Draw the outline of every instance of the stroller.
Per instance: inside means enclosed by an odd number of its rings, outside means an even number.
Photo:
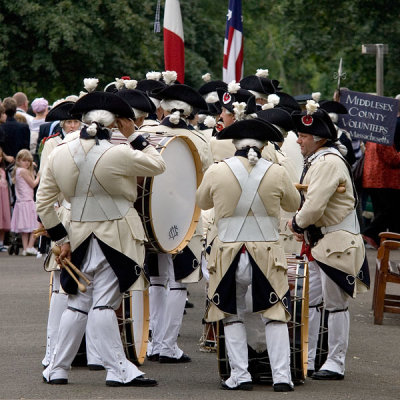
[[[13,254],[18,255],[20,250],[23,246],[22,245],[22,241],[21,237],[18,233],[10,232],[8,235],[8,254],[11,255]],[[6,170],[6,176],[8,184],[9,192],[10,203],[11,213],[12,215],[13,208],[16,200],[15,191],[15,186],[12,180],[12,175],[11,175],[15,165],[14,163],[7,165]]]

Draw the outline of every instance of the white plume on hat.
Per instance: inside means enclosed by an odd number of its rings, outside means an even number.
[[[124,80],[119,78],[115,78],[115,85],[118,90],[119,90],[125,87],[125,82]]]
[[[245,112],[247,104],[244,102],[234,102],[232,105],[236,121],[238,121],[243,120],[245,116]]]
[[[207,73],[203,75],[202,76],[203,81],[207,82],[211,81],[211,74],[209,73]]]
[[[256,76],[263,78],[267,78],[269,75],[269,70],[267,69],[257,69]]]
[[[137,85],[137,80],[124,80],[125,87],[128,89],[136,89]]]
[[[319,102],[321,97],[321,93],[319,92],[313,92],[312,94],[312,98],[315,102]]]
[[[162,75],[164,80],[167,85],[170,85],[174,83],[177,79],[177,72],[175,71],[165,71],[161,73],[163,74]]]
[[[280,100],[279,96],[278,96],[275,94],[270,94],[267,99],[267,103],[262,106],[262,110],[270,109],[275,107],[275,106],[279,104]]]
[[[239,83],[234,80],[228,84],[228,92],[231,93],[237,93],[237,91],[241,88]]]
[[[71,101],[75,102],[77,101],[79,97],[76,95],[70,95],[66,97],[65,100],[66,101]]]
[[[207,116],[204,121],[203,124],[209,128],[211,128],[215,127],[216,123],[216,122],[215,118],[211,116]]]
[[[218,101],[219,101],[219,99],[217,93],[218,92],[211,92],[207,94],[205,100],[208,103],[214,103]]]
[[[83,81],[84,85],[84,89],[86,89],[88,93],[89,93],[95,90],[99,82],[100,81],[96,78],[85,78]]]
[[[146,74],[146,79],[149,80],[154,80],[158,81],[160,80],[162,76],[161,72],[151,71],[147,73]]]
[[[315,111],[316,112],[320,105],[313,100],[307,100],[306,108],[307,112],[308,115],[312,115]]]
[[[329,116],[333,123],[337,123],[338,121],[338,114],[336,113],[329,113]]]

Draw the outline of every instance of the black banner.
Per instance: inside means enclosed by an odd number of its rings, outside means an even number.
[[[340,102],[348,109],[348,114],[342,114],[338,115],[338,121],[337,125],[350,133],[353,139],[359,139],[363,141],[369,141],[385,145],[393,145],[399,101],[393,98],[379,96],[358,92],[343,90],[340,94]]]

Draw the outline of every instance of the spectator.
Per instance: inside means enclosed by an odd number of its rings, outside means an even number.
[[[400,108],[400,104],[399,106],[394,144],[391,146],[383,145],[371,142],[367,142],[366,146],[363,176],[363,186],[368,192],[371,198],[374,212],[374,217],[371,223],[363,232],[364,241],[377,249],[380,241],[379,236],[380,232],[388,231],[400,233],[400,213],[398,208],[400,203]]]
[[[3,143],[3,150],[8,156],[15,157],[21,149],[29,149],[30,139],[30,133],[29,126],[26,124],[20,123],[16,121],[15,116],[17,107],[15,99],[9,97],[4,99],[3,104],[7,118],[5,123],[0,126],[0,143]]]
[[[33,158],[29,150],[25,149],[18,152],[16,159],[16,166],[13,171],[13,181],[15,185],[16,201],[11,221],[11,228],[12,232],[21,233],[23,248],[22,256],[36,255],[37,251],[34,247],[35,238],[33,232],[38,226],[36,210],[34,199],[34,188],[39,184],[39,174],[35,177],[33,165]]]
[[[22,92],[18,92],[13,95],[13,99],[16,101],[17,107],[16,112],[17,112],[24,115],[26,119],[30,129],[31,129],[31,125],[34,118],[32,115],[28,114],[28,108],[29,102],[27,96]]]
[[[0,125],[1,125],[5,122],[6,122],[7,115],[5,114],[5,110],[3,105],[0,102]]]
[[[35,117],[32,122],[30,126],[31,133],[30,146],[30,150],[33,155],[36,153],[36,149],[38,138],[39,131],[39,127],[45,122],[45,118],[48,112],[48,101],[43,98],[36,98],[32,103],[32,110],[35,114]]]
[[[2,150],[0,147],[0,252],[6,251],[7,249],[4,245],[4,241],[5,233],[10,230],[10,223],[11,219],[9,194],[8,185],[6,177],[4,155]]]

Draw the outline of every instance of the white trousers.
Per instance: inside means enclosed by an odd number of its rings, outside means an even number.
[[[230,387],[235,387],[244,382],[251,381],[251,376],[248,371],[248,354],[246,329],[244,323],[244,314],[247,310],[246,301],[246,295],[252,280],[252,268],[248,253],[246,252],[241,254],[235,275],[236,281],[236,295],[237,315],[229,316],[223,320],[224,325],[225,341],[231,370],[231,374],[225,383]],[[287,383],[292,385],[290,367],[290,345],[287,324],[279,321],[272,321],[266,318],[261,317],[265,324],[265,335],[274,384],[281,383]]]
[[[348,309],[349,301],[349,296],[331,279],[319,268],[316,262],[310,262],[318,269],[317,273],[313,268],[310,273],[310,277],[319,273],[321,279],[310,279],[310,305],[315,301],[311,296],[319,292],[318,288],[313,286],[321,285],[324,304],[326,310],[330,312],[328,319],[328,354],[327,359],[320,370],[329,370],[343,375],[345,371],[345,359],[348,346],[350,323],[350,318]],[[318,339],[318,333],[313,332],[313,338],[311,338],[311,330],[309,333],[309,342],[314,344]],[[309,364],[307,369],[312,369]],[[310,351],[309,353],[309,363],[310,361]]]
[[[177,340],[182,323],[183,316],[187,295],[187,291],[185,285],[175,281],[172,257],[170,254],[160,253],[158,256],[158,264],[159,276],[150,278],[151,286],[149,297],[150,301],[150,323],[152,331],[152,342],[147,353],[149,355],[157,354],[169,357],[180,358],[184,352],[178,347]]]
[[[315,360],[321,321],[321,314],[318,308],[316,307],[322,303],[322,293],[321,274],[320,269],[316,261],[312,261],[308,263],[309,269],[309,327],[308,336],[309,340],[308,347],[308,370],[315,370]]]
[[[94,327],[92,336],[94,345],[107,371],[106,379],[125,383],[143,374],[134,364],[127,360],[123,349],[115,311],[120,305],[122,298],[119,288],[118,279],[104,256],[96,239],[92,238],[85,256],[81,270],[91,279],[92,283],[85,293],[79,292],[75,295],[69,295],[68,306],[61,318],[57,342],[50,364],[43,372],[43,376],[48,380],[68,378],[68,372],[81,342],[88,318],[91,319]],[[101,309],[95,307],[105,307]],[[92,312],[88,311],[93,308]]]

